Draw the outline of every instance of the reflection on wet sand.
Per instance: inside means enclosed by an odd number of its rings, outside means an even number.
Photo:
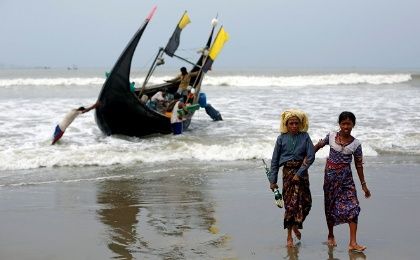
[[[142,179],[108,180],[98,183],[97,201],[100,208],[97,213],[102,223],[110,228],[106,232],[108,248],[120,258],[125,259],[137,258],[141,256],[157,256],[165,258],[205,258],[220,254],[223,248],[227,248],[227,238],[219,234],[214,216],[214,211],[212,204],[203,191],[204,182],[198,181],[195,177],[177,176],[167,176],[164,178],[155,178],[147,180]]]
[[[331,246],[327,245],[328,249],[328,256],[327,260],[339,260],[339,259],[334,257],[334,251],[335,247],[333,246]]]
[[[362,252],[349,252],[349,260],[362,260],[366,259],[366,255]]]
[[[141,209],[138,206],[138,200],[136,195],[137,185],[131,181],[124,180],[120,181],[107,181],[100,183],[100,187],[98,190],[97,201],[99,205],[103,205],[103,207],[97,211],[100,219],[103,223],[111,228],[109,231],[109,237],[108,248],[123,259],[133,259],[130,248],[130,247],[136,244],[136,233],[137,215]]]
[[[298,243],[296,243],[294,247],[287,247],[287,259],[290,260],[298,260],[299,258],[299,251],[301,244],[299,241]]]
[[[349,256],[349,260],[362,260],[366,259],[366,255],[362,252],[354,252],[350,251],[348,252]],[[337,247],[329,246],[328,247],[328,256],[327,260],[337,260],[340,258],[335,258],[334,255],[334,249]]]

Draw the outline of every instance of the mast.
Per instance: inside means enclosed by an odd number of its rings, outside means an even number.
[[[183,61],[185,61],[185,62],[195,66],[201,67],[201,66],[195,63],[190,61],[185,58],[182,57],[175,54],[173,54],[173,57],[175,57]]]
[[[152,64],[144,81],[140,92],[139,93],[139,97],[141,96],[145,89],[149,79],[155,70],[157,66],[164,64],[163,55],[165,52],[168,56],[172,57],[174,56],[182,60],[195,65],[195,64],[181,57],[174,54],[177,49],[179,45],[181,31],[191,22],[189,17],[186,10],[179,21],[176,27],[165,48],[160,47],[158,53],[155,58]]]
[[[159,48],[158,52],[148,72],[142,85],[141,91],[140,91],[138,96],[141,97],[149,80],[151,76],[155,70],[157,66],[164,64],[164,61],[162,57],[163,57],[164,50],[161,46],[161,48]]]
[[[201,83],[204,77],[203,76],[203,65],[204,65],[208,58],[209,51],[211,44],[214,32],[215,27],[217,26],[218,20],[217,21],[218,13],[215,18],[212,19],[211,23],[212,27],[205,47],[202,50],[202,55],[196,65],[197,66],[192,69],[192,71],[196,71],[198,67],[199,72],[196,78],[195,79],[193,86],[195,86],[196,92],[197,94],[200,93],[201,87]],[[198,99],[198,95],[196,95],[194,99],[194,103],[196,103]]]

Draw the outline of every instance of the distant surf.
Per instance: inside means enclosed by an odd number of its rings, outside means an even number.
[[[356,73],[338,74],[295,75],[289,76],[275,76],[253,75],[227,75],[219,76],[210,74],[205,80],[203,84],[209,86],[229,86],[233,87],[254,86],[294,87],[309,86],[339,85],[362,84],[374,85],[387,84],[394,84],[407,82],[413,79],[412,74],[360,74]],[[97,77],[55,77],[50,78],[24,78],[0,79],[0,87],[5,88],[19,86],[96,86],[104,84],[105,78]],[[173,75],[163,75],[165,76],[152,77],[150,81],[151,84],[161,83],[168,79],[173,77]],[[135,82],[139,85],[143,82],[144,78],[134,76],[131,80]]]
[[[59,144],[51,146],[51,137],[56,125],[70,109],[94,103],[105,80],[103,70],[78,70],[70,73],[66,70],[60,71],[1,71],[0,76],[0,110],[5,112],[0,115],[0,179],[8,179],[11,171],[44,168],[97,166],[151,164],[158,164],[168,168],[174,164],[200,160],[202,164],[251,160],[270,159],[278,132],[279,118],[282,110],[293,107],[302,109],[307,112],[310,119],[309,133],[314,143],[331,131],[337,131],[337,115],[344,110],[350,110],[357,115],[357,124],[353,133],[362,142],[364,155],[368,157],[379,157],[384,154],[411,156],[420,156],[420,124],[418,106],[420,102],[420,82],[416,74],[406,73],[381,74],[335,73],[291,75],[271,74],[267,71],[254,75],[237,72],[227,72],[217,75],[210,72],[202,87],[210,103],[222,113],[224,121],[213,122],[202,108],[197,111],[189,129],[181,136],[156,136],[139,139],[130,137],[113,136],[109,137],[103,135],[96,124],[93,113],[84,114],[78,117],[67,130]],[[151,82],[161,82],[175,75],[166,72],[154,78]],[[132,80],[141,86],[142,74],[134,71]],[[328,147],[317,152],[317,158],[325,158],[328,154]],[[35,181],[51,181],[39,177]]]

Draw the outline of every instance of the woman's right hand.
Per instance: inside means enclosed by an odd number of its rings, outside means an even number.
[[[324,143],[323,139],[319,139],[318,143],[316,144],[319,146],[323,146],[324,144]]]
[[[275,189],[278,189],[278,185],[275,183],[270,183],[270,188],[273,192]]]
[[[314,145],[315,152],[316,152],[320,149],[325,146],[325,144],[323,140],[324,139],[320,139],[317,143],[318,144]]]

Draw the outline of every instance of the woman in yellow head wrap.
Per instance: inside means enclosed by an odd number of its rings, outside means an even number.
[[[292,230],[295,234],[297,239],[301,240],[301,234],[299,230],[303,228],[303,223],[311,208],[312,201],[309,186],[308,169],[315,159],[314,146],[307,132],[309,124],[307,114],[301,110],[293,109],[284,111],[281,115],[280,132],[281,132],[276,141],[271,163],[271,169],[269,178],[270,182],[270,189],[278,188],[277,181],[279,168],[283,166],[283,186],[282,191],[285,205],[284,228],[288,230],[287,239],[287,247],[294,247],[293,241]]]

